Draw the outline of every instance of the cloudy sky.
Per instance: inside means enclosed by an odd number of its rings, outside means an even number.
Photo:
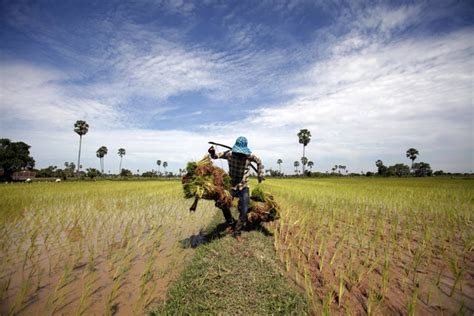
[[[0,1],[0,137],[28,143],[39,168],[51,165],[63,166],[65,161],[77,161],[79,138],[73,131],[74,122],[80,119],[88,121],[90,129],[83,139],[82,163],[84,167],[100,167],[94,152],[103,144],[110,149],[105,161],[105,169],[117,172],[119,161],[117,149],[123,146],[127,151],[122,167],[142,171],[156,169],[156,160],[168,161],[170,171],[184,167],[186,161],[198,159],[208,150],[208,140],[231,144],[241,135],[248,137],[250,149],[262,158],[266,168],[277,168],[276,160],[282,158],[284,172],[293,173],[293,162],[303,155],[296,133],[302,128],[310,129],[312,137],[306,151],[318,171],[330,170],[334,164],[343,164],[352,172],[375,170],[375,160],[382,159],[386,165],[401,162],[409,164],[404,152],[412,146],[421,152],[418,160],[429,162],[435,170],[456,171],[473,171],[474,7],[471,1],[285,1],[190,1],[174,0],[100,1],[16,1]]]

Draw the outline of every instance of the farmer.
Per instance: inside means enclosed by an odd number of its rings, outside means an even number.
[[[258,178],[259,183],[264,180],[263,175],[263,166],[260,159],[256,155],[252,154],[250,150],[247,146],[247,140],[244,136],[239,136],[231,150],[221,153],[216,154],[215,149],[212,145],[208,151],[213,159],[227,159],[229,167],[229,174],[231,178],[231,183],[232,187],[231,192],[231,196],[239,198],[238,207],[240,214],[236,224],[229,208],[222,209],[227,224],[230,229],[235,226],[233,233],[233,236],[240,241],[241,231],[245,224],[247,219],[247,213],[249,206],[249,193],[248,182],[250,174],[250,166],[251,162],[257,162]]]

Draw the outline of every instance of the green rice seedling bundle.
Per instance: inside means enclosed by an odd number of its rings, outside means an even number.
[[[194,197],[195,201],[191,208],[192,211],[195,211],[199,199],[215,200],[217,207],[222,208],[226,207],[230,208],[232,204],[232,198],[229,192],[231,185],[230,177],[220,168],[213,166],[212,162],[208,154],[204,158],[197,162],[189,162],[187,166],[187,174],[182,179],[184,193],[186,198],[190,198]]]
[[[279,207],[275,200],[273,196],[269,193],[264,192],[260,187],[256,187],[258,188],[253,189],[251,194],[250,201],[248,217],[248,221],[251,223],[260,222],[269,222],[274,220],[279,219],[280,215]]]

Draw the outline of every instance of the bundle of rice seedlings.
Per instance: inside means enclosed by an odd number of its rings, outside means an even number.
[[[248,222],[252,223],[263,222],[268,222],[273,221],[279,218],[280,209],[274,198],[271,194],[264,192],[258,187],[253,189],[251,193],[249,209],[248,216]]]
[[[213,165],[209,155],[205,155],[204,158],[197,162],[189,162],[187,166],[187,174],[182,179],[184,194],[186,198],[190,198],[194,197],[195,201],[189,210],[195,211],[199,199],[215,200],[217,207],[222,208],[226,207],[230,208],[232,205],[232,198],[230,193],[231,185],[231,180],[224,170]]]
[[[187,198],[195,198],[194,202],[190,208],[191,211],[195,211],[197,207],[197,203],[199,199],[215,200],[217,208],[223,209],[232,207],[232,197],[230,193],[231,187],[231,179],[227,173],[222,169],[213,165],[209,155],[205,155],[199,162],[189,162],[186,167],[187,173],[182,179],[184,195]],[[251,195],[248,216],[248,221],[252,223],[273,221],[279,218],[279,207],[271,194],[264,192],[258,187],[253,190]]]

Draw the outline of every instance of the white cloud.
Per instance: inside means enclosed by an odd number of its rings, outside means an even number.
[[[93,99],[77,97],[69,93],[68,89],[60,82],[69,79],[68,75],[60,71],[21,63],[1,63],[0,108],[3,114],[0,118],[3,133],[5,128],[11,128],[19,125],[33,130],[38,127],[47,127],[53,130],[64,129],[64,122],[73,122],[80,118],[91,120],[105,128],[112,126],[121,120],[121,114],[110,105]]]
[[[328,50],[332,52],[327,59],[315,62],[306,73],[294,78],[295,85],[291,90],[297,96],[282,106],[262,108],[255,111],[249,125],[262,126],[274,130],[277,135],[283,131],[292,133],[300,128],[309,128],[318,141],[313,141],[310,147],[318,147],[318,158],[322,159],[327,167],[341,160],[360,167],[356,169],[373,169],[371,158],[379,157],[391,163],[403,161],[403,154],[406,148],[414,146],[421,151],[420,159],[432,162],[435,168],[462,170],[472,169],[473,117],[472,78],[474,44],[472,29],[465,29],[442,36],[400,40],[389,42],[375,39],[368,35],[354,39],[352,33]],[[456,161],[456,165],[446,164],[446,159],[440,155],[443,147],[454,152],[452,159]],[[366,163],[359,161],[365,157]]]

